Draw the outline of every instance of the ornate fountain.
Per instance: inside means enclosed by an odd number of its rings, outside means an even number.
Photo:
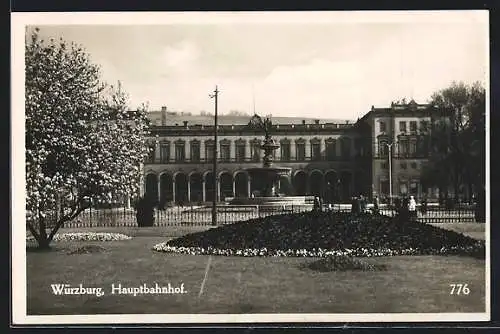
[[[250,129],[264,132],[264,140],[260,148],[264,154],[262,167],[255,167],[245,169],[254,184],[259,183],[262,185],[258,189],[259,195],[254,197],[238,197],[230,199],[229,204],[265,204],[272,205],[277,204],[281,205],[290,204],[305,204],[309,198],[305,196],[282,196],[278,195],[280,179],[283,176],[289,177],[291,174],[291,168],[285,167],[279,167],[273,166],[273,152],[281,146],[274,141],[271,135],[273,127],[272,121],[269,117],[263,118],[256,114],[250,120],[248,125]]]
[[[260,189],[260,197],[276,197],[276,192],[278,188],[278,184],[281,176],[289,176],[291,172],[291,168],[277,167],[273,167],[273,152],[280,147],[274,140],[271,135],[271,133],[273,126],[271,119],[269,117],[263,118],[256,114],[250,119],[249,127],[256,130],[264,132],[264,142],[260,147],[264,154],[263,159],[263,166],[261,167],[250,168],[246,169],[251,180],[261,180],[264,184],[262,189]]]

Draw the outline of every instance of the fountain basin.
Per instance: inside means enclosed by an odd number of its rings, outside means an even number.
[[[270,197],[266,196],[260,197],[242,197],[226,198],[226,202],[232,205],[254,205],[277,206],[302,205],[312,205],[314,201],[314,196],[274,196]]]

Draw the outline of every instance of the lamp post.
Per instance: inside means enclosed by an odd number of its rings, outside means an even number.
[[[210,98],[214,98],[215,103],[214,112],[214,140],[213,173],[213,191],[212,214],[212,225],[217,226],[217,209],[216,207],[218,198],[217,173],[217,144],[218,122],[218,97],[219,91],[217,85],[213,94],[209,94]]]
[[[389,195],[390,205],[392,205],[392,150],[393,142],[389,143],[385,143],[385,144],[388,148],[388,158],[389,176]]]

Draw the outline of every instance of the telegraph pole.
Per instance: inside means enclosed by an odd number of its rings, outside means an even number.
[[[392,205],[393,200],[392,199],[392,150],[393,142],[389,143],[391,144],[386,144],[388,148],[388,153],[389,157],[388,158],[389,176],[389,188],[390,204]]]
[[[218,193],[217,188],[218,190],[217,179],[217,150],[218,144],[217,146],[218,124],[218,97],[219,91],[217,85],[213,93],[214,94],[209,94],[210,98],[214,98],[215,103],[214,114],[214,145],[213,168],[213,191],[212,214],[212,225],[217,226],[217,209]]]

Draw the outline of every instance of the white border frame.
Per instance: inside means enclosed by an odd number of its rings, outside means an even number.
[[[12,47],[11,52],[12,97],[11,122],[12,136],[11,149],[12,233],[12,253],[11,262],[13,287],[11,292],[12,300],[12,320],[14,325],[43,324],[110,324],[169,323],[173,324],[188,323],[259,323],[342,322],[453,322],[486,321],[491,320],[490,253],[490,140],[489,136],[490,122],[490,112],[489,43],[487,43],[487,69],[485,77],[486,101],[486,183],[487,187],[486,206],[486,256],[485,313],[410,313],[314,314],[193,314],[97,315],[61,315],[33,316],[27,315],[25,224],[15,221],[25,217],[25,160],[24,149],[25,145],[24,116],[24,46],[26,25],[67,25],[71,24],[114,25],[134,25],[179,24],[216,23],[224,24],[243,23],[325,23],[334,21],[339,23],[374,22],[426,22],[432,19],[441,22],[456,22],[456,16],[450,14],[458,11],[413,11],[409,12],[377,11],[351,11],[345,12],[213,12],[166,13],[158,12],[109,12],[75,13],[71,12],[49,13],[12,13],[11,20]],[[485,36],[489,39],[489,14],[487,10],[469,10],[470,19],[485,23]]]

